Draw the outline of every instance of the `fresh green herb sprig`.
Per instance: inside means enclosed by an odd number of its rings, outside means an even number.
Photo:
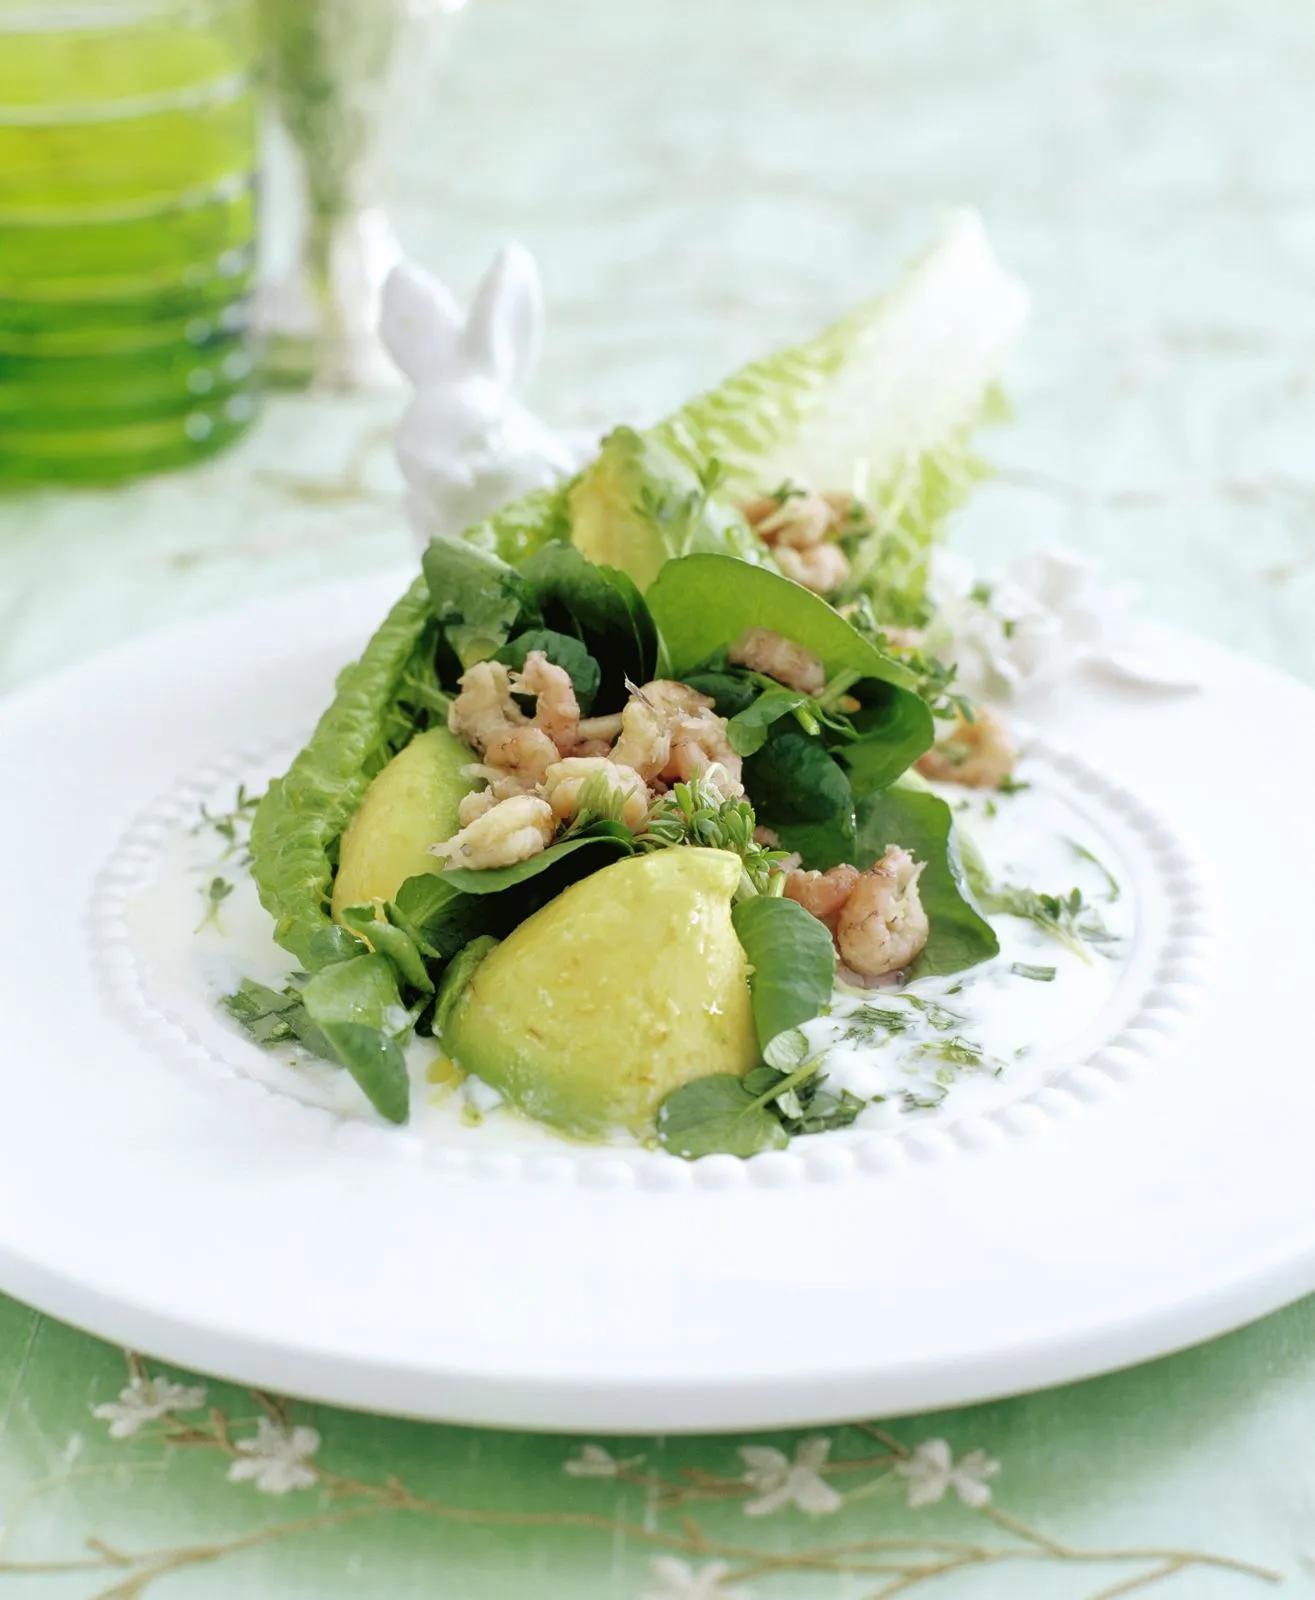
[[[243,782],[237,788],[234,804],[228,811],[211,812],[203,802],[199,809],[199,818],[190,831],[195,835],[207,828],[213,831],[224,843],[225,847],[221,859],[228,859],[247,844],[245,834],[262,796],[250,793]]]
[[[1112,904],[1121,898],[1121,885],[1105,863],[1089,849],[1076,840],[1068,839],[1068,843],[1077,857],[1093,866],[1106,882],[1106,891],[1105,898]]]
[[[869,595],[863,594],[843,609],[847,620],[883,652],[896,658],[915,678],[914,690],[926,703],[935,718],[945,721],[958,720],[975,721],[975,712],[971,699],[956,687],[958,668],[919,648],[896,644],[890,637],[875,613]]]
[[[1112,955],[1121,941],[1105,924],[1098,910],[1086,902],[1081,891],[1075,888],[1060,896],[1011,885],[989,885],[977,895],[986,912],[1014,916],[1030,921],[1041,931],[1085,960],[1090,960],[1088,947],[1094,947],[1103,954]]]
[[[780,865],[788,853],[765,845],[755,838],[756,818],[752,806],[744,799],[724,797],[707,776],[702,774],[687,782],[680,782],[652,805],[644,830],[637,837],[636,843],[642,849],[687,845],[728,850],[741,857],[742,879],[736,898],[780,892],[781,874]]]
[[[219,933],[223,931],[219,919],[219,909],[223,902],[233,893],[234,884],[217,874],[204,886],[202,891],[206,907],[204,914],[194,930],[197,934],[209,926],[213,926]]]

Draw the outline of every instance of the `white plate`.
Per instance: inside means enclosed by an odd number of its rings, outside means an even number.
[[[1309,828],[1315,695],[1273,672],[1181,635],[1161,639],[1206,686],[1194,697],[1156,697],[1094,680],[1054,700],[1034,719],[1048,776],[1109,840],[1135,881],[1139,922],[1131,959],[1108,1007],[1036,1075],[1018,1074],[998,1103],[911,1121],[906,1132],[823,1136],[745,1164],[723,1157],[690,1166],[659,1154],[579,1149],[547,1138],[517,1147],[393,1131],[287,1094],[255,1050],[151,982],[132,929],[132,896],[207,789],[305,731],[404,578],[349,584],[157,636],[0,702],[0,824],[8,850],[0,1013],[0,1288],[96,1333],[181,1364],[308,1397],[431,1418],[592,1431],[742,1428],[933,1408],[1092,1374],[1216,1334],[1315,1287],[1310,1138],[1315,1112],[1305,1001],[1311,982],[1315,860]]]

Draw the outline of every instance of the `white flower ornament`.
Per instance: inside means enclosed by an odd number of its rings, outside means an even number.
[[[749,1591],[742,1586],[727,1587],[724,1580],[732,1568],[725,1561],[713,1561],[697,1569],[677,1557],[663,1556],[652,1559],[651,1570],[661,1587],[646,1590],[640,1600],[750,1600]]]
[[[970,696],[1003,701],[1033,690],[1047,690],[1079,668],[1093,669],[1151,691],[1180,692],[1196,687],[1171,660],[1158,658],[1137,631],[1130,588],[1102,582],[1092,561],[1061,547],[1040,547],[984,580],[965,555],[941,547],[932,552],[927,593],[934,613],[925,638],[930,651],[958,667],[958,681]]]
[[[164,1377],[135,1376],[120,1393],[117,1401],[92,1406],[92,1416],[109,1423],[110,1438],[121,1439],[133,1435],[144,1425],[172,1412],[184,1412],[198,1409],[205,1404],[206,1390],[204,1386],[189,1386],[178,1384]]]
[[[640,1465],[644,1459],[643,1455],[627,1458],[616,1458],[605,1448],[593,1443],[586,1443],[581,1448],[578,1455],[563,1462],[563,1471],[570,1476],[580,1478],[616,1478],[624,1471]]]
[[[741,1446],[739,1453],[745,1465],[744,1481],[756,1491],[756,1497],[744,1503],[744,1513],[750,1516],[764,1516],[791,1504],[808,1515],[827,1515],[841,1508],[842,1497],[820,1474],[830,1454],[830,1441],[822,1437],[812,1437],[799,1441],[793,1462],[780,1450],[766,1446]]]
[[[258,1421],[256,1436],[237,1441],[236,1448],[241,1458],[230,1463],[227,1476],[233,1482],[250,1480],[260,1492],[279,1495],[298,1489],[311,1487],[316,1481],[316,1471],[306,1464],[319,1448],[320,1436],[316,1429],[301,1425],[289,1427],[262,1416]]]
[[[919,1444],[910,1457],[897,1463],[894,1471],[907,1482],[907,1504],[914,1509],[940,1502],[951,1488],[963,1504],[979,1510],[990,1502],[991,1492],[987,1481],[998,1473],[1001,1465],[979,1449],[968,1452],[956,1461],[945,1439],[928,1439]]]
[[[389,354],[416,389],[396,433],[396,453],[408,487],[407,510],[417,536],[424,543],[434,536],[454,536],[510,501],[572,473],[581,462],[581,443],[558,433],[534,416],[519,397],[538,357],[544,318],[540,279],[534,258],[520,244],[506,245],[485,274],[465,315],[445,284],[409,261],[395,266],[384,284],[380,333]]]

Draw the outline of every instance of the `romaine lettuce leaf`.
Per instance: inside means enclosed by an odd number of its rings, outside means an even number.
[[[845,598],[868,592],[884,622],[920,621],[927,550],[940,525],[984,470],[969,448],[971,431],[1000,413],[999,375],[1027,313],[1026,291],[995,261],[979,217],[968,211],[953,218],[941,239],[889,294],[860,306],[812,340],[750,364],[652,430],[653,438],[702,474],[719,461],[735,497],[767,492],[786,479],[853,493],[871,509],[876,527],[850,551],[853,570]]]

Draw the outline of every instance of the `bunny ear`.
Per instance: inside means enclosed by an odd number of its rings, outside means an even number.
[[[450,369],[463,321],[458,303],[443,283],[416,265],[403,261],[392,268],[383,287],[379,332],[387,350],[401,371],[417,386],[433,381]]]
[[[464,351],[473,364],[488,374],[505,391],[514,392],[525,383],[537,359],[543,328],[543,300],[540,278],[534,258],[524,247],[514,242],[507,244],[495,259],[476,292],[469,311],[463,341]]]

